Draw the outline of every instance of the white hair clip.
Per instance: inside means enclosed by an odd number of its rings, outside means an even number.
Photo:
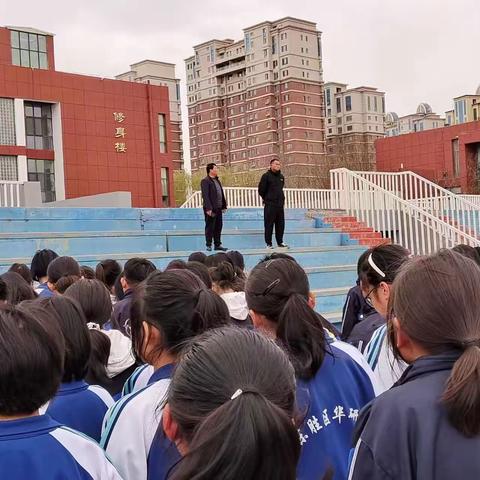
[[[244,392],[240,389],[237,389],[231,397],[231,400],[233,400],[241,395]]]

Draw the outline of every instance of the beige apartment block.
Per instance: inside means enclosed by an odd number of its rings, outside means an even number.
[[[416,113],[414,113],[400,117],[394,112],[389,112],[385,118],[385,130],[386,136],[394,136],[422,131],[445,127],[446,120],[439,115],[433,112],[432,107],[427,103],[421,103],[417,108]]]
[[[120,80],[158,85],[167,87],[169,92],[171,132],[172,137],[171,141],[172,147],[173,162],[175,170],[183,169],[184,165],[182,138],[182,123],[180,93],[180,80],[176,78],[175,69],[175,64],[151,60],[146,60],[130,65],[130,71],[115,76],[116,80]],[[168,145],[165,141],[163,144]]]
[[[313,170],[323,166],[325,161],[325,130],[323,94],[321,35],[313,22],[287,17],[273,22],[266,21],[244,29],[244,38],[240,41],[226,40],[211,40],[194,47],[194,55],[185,60],[186,68],[190,142],[192,171],[202,169],[209,161],[231,166],[234,171],[262,170],[267,168],[272,157],[278,156],[290,174],[297,177],[314,176]]]

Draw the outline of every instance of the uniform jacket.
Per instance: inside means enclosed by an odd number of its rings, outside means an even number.
[[[266,205],[272,205],[282,207],[284,206],[285,198],[283,190],[285,182],[285,179],[283,175],[280,171],[275,173],[269,170],[262,175],[258,188],[258,193]]]
[[[216,206],[217,204],[217,189],[215,185],[214,181],[211,177],[207,175],[201,182],[201,188],[203,203],[203,208],[205,212],[210,211],[217,210]],[[227,208],[227,204],[224,193],[223,188],[220,181],[218,177],[216,179],[219,183],[222,190],[222,210],[225,210]]]

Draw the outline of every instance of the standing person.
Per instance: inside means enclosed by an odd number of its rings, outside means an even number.
[[[216,163],[210,163],[206,165],[207,176],[201,182],[201,188],[203,204],[203,208],[205,216],[205,223],[206,251],[212,251],[212,238],[214,243],[214,250],[219,251],[225,251],[228,249],[223,247],[221,241],[221,235],[223,224],[223,214],[227,210],[227,205],[224,193],[223,188],[218,177],[218,169]]]
[[[283,190],[285,182],[284,176],[281,172],[281,166],[280,162],[277,158],[273,158],[270,162],[270,167],[268,171],[262,175],[258,188],[258,192],[264,203],[264,216],[265,238],[266,245],[269,249],[273,248],[272,241],[273,228],[275,225],[275,235],[278,247],[288,248],[288,245],[283,242],[283,238],[285,226],[284,211],[284,206],[285,198]]]
[[[380,396],[360,413],[356,432],[357,442],[350,469],[350,480],[418,479],[425,480],[480,479],[480,382],[480,318],[478,314],[480,271],[473,261],[451,251],[445,250],[431,256],[412,259],[402,269],[395,279],[389,305],[389,341],[397,357],[401,357],[410,365],[396,385]]]

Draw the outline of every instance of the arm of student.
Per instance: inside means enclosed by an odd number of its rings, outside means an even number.
[[[371,450],[368,445],[363,442],[361,438],[360,438],[354,450],[352,452],[348,480],[392,480],[392,477],[378,465]]]

